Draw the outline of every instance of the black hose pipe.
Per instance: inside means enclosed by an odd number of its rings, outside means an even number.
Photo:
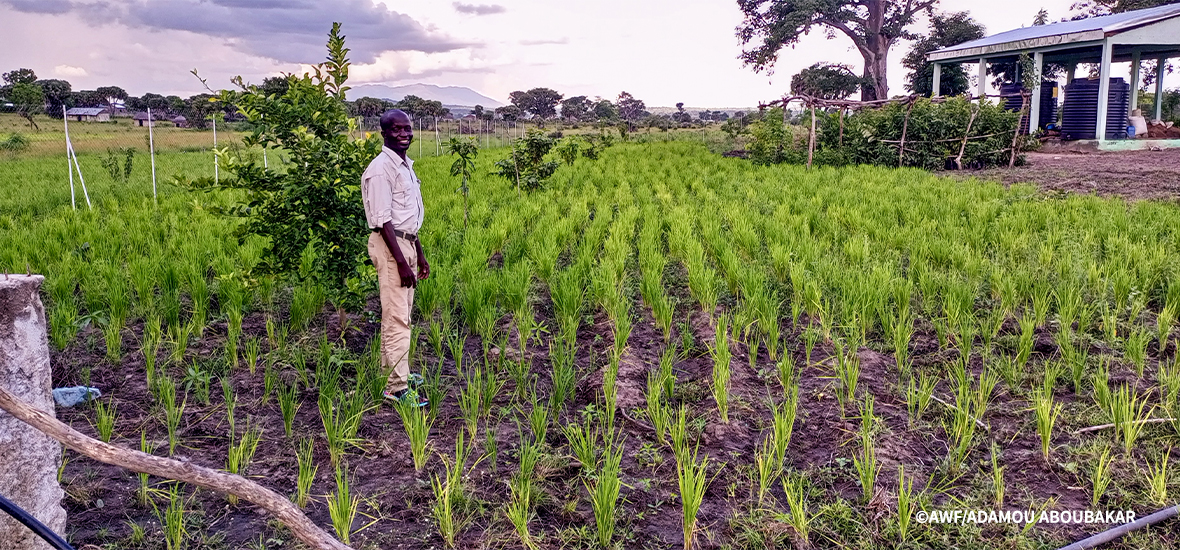
[[[1092,548],[1120,537],[1128,533],[1173,517],[1177,516],[1180,511],[1180,506],[1174,506],[1156,512],[1150,515],[1138,519],[1132,522],[1121,525],[1069,545],[1059,550],[1082,550]]]
[[[0,509],[7,513],[19,522],[28,528],[48,543],[57,550],[75,550],[72,546],[42,523],[14,503],[9,500],[0,494]]]

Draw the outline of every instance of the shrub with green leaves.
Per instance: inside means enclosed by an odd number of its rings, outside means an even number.
[[[240,89],[222,91],[215,101],[235,107],[254,130],[242,140],[246,147],[260,146],[285,152],[290,162],[269,167],[250,155],[222,154],[225,170],[234,176],[216,181],[207,178],[181,184],[207,190],[231,189],[243,191],[241,200],[220,212],[245,220],[237,230],[239,237],[258,235],[268,239],[258,268],[268,273],[297,274],[305,249],[312,248],[316,260],[309,276],[321,285],[340,314],[364,306],[364,290],[373,283],[362,277],[368,231],[360,195],[361,177],[369,162],[381,152],[380,136],[353,139],[357,126],[345,103],[350,62],[339,23],[334,23],[327,42],[328,59],[301,76],[288,75],[286,92],[269,94],[260,86],[248,84],[239,76],[231,80]]]

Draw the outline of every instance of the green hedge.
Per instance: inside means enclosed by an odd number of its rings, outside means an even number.
[[[912,108],[902,102],[845,114],[842,144],[838,112],[817,111],[817,142],[814,163],[824,165],[862,165],[899,166],[898,149],[908,109],[910,110],[902,165],[933,170],[952,168],[973,110],[979,109],[963,157],[963,168],[980,168],[1007,165],[1018,113],[1005,110],[991,101],[976,107],[964,97],[954,97],[937,104],[924,97],[915,101]],[[797,126],[783,125],[782,109],[768,110],[765,117],[751,128],[752,142],[748,149],[751,160],[757,164],[806,163],[810,113],[805,111]],[[1023,150],[1035,145],[1035,140],[1025,137],[1017,145]],[[1023,163],[1023,155],[1018,155],[1017,163]]]

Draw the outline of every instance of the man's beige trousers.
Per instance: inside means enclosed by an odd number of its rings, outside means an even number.
[[[410,371],[409,356],[411,337],[411,317],[414,288],[402,287],[396,260],[384,241],[380,232],[371,232],[368,243],[368,252],[377,272],[379,286],[382,317],[381,328],[381,357],[382,367],[390,370],[386,387],[387,393],[394,393],[407,388]],[[396,242],[413,273],[417,274],[418,270],[416,250],[413,244],[406,240],[398,238]]]

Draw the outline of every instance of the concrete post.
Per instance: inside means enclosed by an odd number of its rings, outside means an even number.
[[[1106,140],[1106,128],[1108,116],[1110,83],[1110,76],[1112,60],[1113,46],[1108,38],[1104,43],[1101,58],[1099,70],[1099,93],[1097,110],[1096,129],[1096,139],[1101,142]]]
[[[940,96],[941,73],[942,67],[940,63],[933,63],[933,80],[931,98]]]
[[[50,414],[54,415],[54,405],[51,394],[51,376],[45,314],[38,292],[44,278],[39,275],[0,275],[0,386],[24,401]],[[67,516],[61,505],[63,492],[57,480],[57,471],[61,455],[61,446],[49,437],[5,412],[0,411],[0,493],[57,533],[64,534]],[[41,539],[6,514],[0,513],[0,550],[51,549]]]
[[[1034,53],[1034,77],[1036,82],[1031,91],[1030,103],[1029,126],[1029,135],[1035,135],[1040,128],[1041,95],[1042,89],[1043,53],[1038,51]]]
[[[987,69],[987,63],[986,58],[980,58],[978,64],[978,70],[977,95],[981,103],[984,99],[984,97],[986,91]]]
[[[1164,69],[1166,58],[1160,57],[1157,61],[1155,80],[1154,116],[1153,120],[1158,120],[1162,119],[1162,98],[1164,89],[1163,84]]]
[[[1130,117],[1135,109],[1137,109],[1139,88],[1141,61],[1141,51],[1135,50],[1132,54],[1131,70],[1130,75],[1130,100],[1128,106],[1127,116]]]

